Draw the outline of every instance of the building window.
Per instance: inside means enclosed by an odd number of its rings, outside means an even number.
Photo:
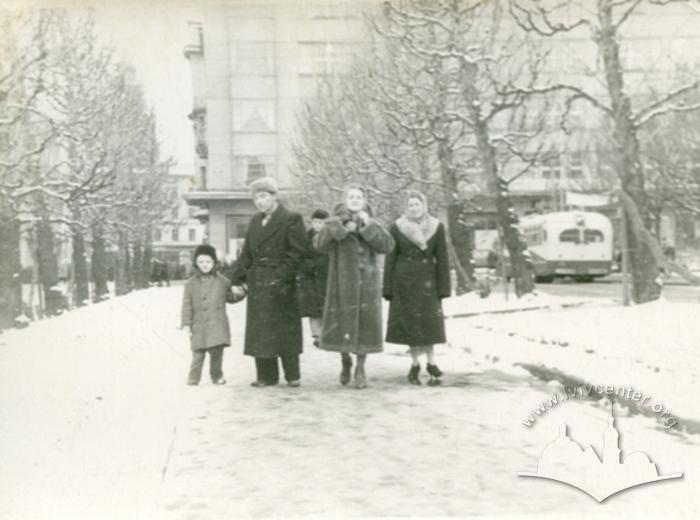
[[[540,169],[542,178],[545,179],[561,179],[561,161],[559,155],[545,160],[542,164]]]
[[[249,156],[234,156],[234,175],[237,180],[242,180],[247,184],[261,177],[270,176],[275,177],[275,156],[259,156],[251,155]]]
[[[196,233],[195,229],[191,228],[189,228],[188,231],[188,241],[193,242],[196,240]]]
[[[9,133],[6,131],[0,131],[0,151],[5,151],[9,150],[10,146],[10,142]]]
[[[171,239],[174,243],[175,242],[179,241],[179,228],[177,227],[173,227],[171,231]]]
[[[153,239],[157,242],[162,240],[162,232],[160,228],[156,228],[154,231],[154,235]]]
[[[549,71],[562,73],[570,71],[571,67],[571,58],[570,51],[562,46],[552,48],[547,57],[545,63],[546,67]]]
[[[237,43],[234,49],[234,70],[237,75],[270,75],[274,74],[274,44],[270,43],[246,43]]]
[[[206,178],[207,170],[206,166],[200,166],[200,186],[202,190],[206,190],[207,183],[206,182]]]
[[[570,156],[569,168],[568,177],[571,179],[579,179],[583,178],[583,165],[582,152],[573,152]]]
[[[308,17],[312,19],[342,19],[357,18],[357,7],[352,5],[348,2],[342,2],[337,0],[327,1],[316,1],[308,5]]]
[[[176,206],[172,208],[171,216],[173,220],[174,220],[178,219],[179,215],[179,208],[180,207]]]
[[[629,39],[624,46],[620,49],[620,56],[623,69],[627,71],[640,70],[647,65],[647,57],[646,53],[642,52],[640,39]]]
[[[275,132],[275,100],[240,99],[233,102],[233,130],[236,132]]]
[[[299,69],[301,74],[321,75],[334,73],[340,71],[341,66],[347,62],[350,55],[351,44],[335,42],[300,42],[300,65]]]

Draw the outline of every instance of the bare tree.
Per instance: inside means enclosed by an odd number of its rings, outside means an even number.
[[[572,84],[558,83],[557,86],[570,92],[569,104],[583,100],[611,121],[614,165],[623,195],[621,199],[631,205],[625,213],[631,261],[634,301],[638,303],[654,300],[660,295],[661,285],[657,283],[659,264],[654,252],[658,247],[650,233],[640,233],[640,230],[651,228],[653,221],[640,145],[640,131],[654,120],[667,114],[698,110],[700,104],[685,102],[685,97],[700,87],[700,80],[693,78],[679,86],[659,92],[652,101],[636,106],[626,87],[626,73],[622,58],[622,49],[631,43],[624,42],[623,32],[633,21],[633,15],[644,6],[660,10],[675,2],[662,0],[596,0],[596,2],[558,3],[536,0],[509,0],[510,11],[514,20],[523,30],[548,38],[556,38],[563,34],[587,30],[597,49],[602,65],[599,79],[604,87],[601,92],[590,84]],[[643,222],[631,222],[637,215]]]
[[[72,248],[71,269],[75,302],[80,306],[89,300],[89,275],[92,270],[96,300],[106,295],[107,251],[110,243],[122,245],[117,255],[126,260],[130,253],[129,235],[148,249],[151,225],[161,219],[174,200],[162,189],[171,161],[160,161],[153,116],[129,66],[116,62],[110,49],[98,45],[91,16],[68,16],[64,11],[45,10],[41,13],[35,34],[24,51],[17,51],[19,61],[11,66],[17,77],[8,74],[2,79],[16,90],[1,99],[9,99],[0,122],[9,128],[10,152],[1,156],[2,209],[6,208],[11,221],[24,229],[35,250],[36,278],[44,287],[44,299],[49,304],[57,276],[55,249],[59,242],[70,241]],[[136,266],[140,286],[144,286],[145,259],[141,254],[141,265]],[[122,279],[133,275],[127,269]],[[24,100],[22,111],[18,100]],[[16,145],[22,139],[24,147]],[[32,60],[33,51],[39,56]]]
[[[37,100],[42,93],[46,56],[46,50],[42,42],[51,18],[48,13],[33,14],[29,17],[16,17],[12,13],[4,12],[0,14],[0,256],[4,259],[0,263],[0,329],[11,325],[22,312],[22,291],[20,273],[19,244],[22,231],[19,217],[25,209],[19,199],[24,179],[36,178],[38,159],[54,135],[54,129],[37,109]]]
[[[462,186],[473,185],[493,193],[499,212],[499,220],[512,260],[518,295],[528,292],[534,287],[532,270],[507,190],[508,183],[531,166],[541,149],[537,144],[541,121],[527,102],[531,95],[541,95],[537,90],[527,91],[537,80],[537,56],[532,47],[507,39],[500,30],[501,12],[496,4],[478,3],[467,6],[458,1],[440,2],[410,1],[397,4],[386,3],[382,15],[371,19],[374,46],[369,59],[359,61],[352,70],[352,82],[342,79],[324,85],[313,103],[307,105],[300,118],[300,138],[296,146],[297,172],[312,180],[309,190],[328,184],[332,178],[337,186],[349,177],[357,176],[389,199],[408,186],[428,191],[447,211],[453,256],[462,288],[467,289],[473,275],[469,239],[461,216]],[[514,173],[505,174],[508,162],[519,165]]]

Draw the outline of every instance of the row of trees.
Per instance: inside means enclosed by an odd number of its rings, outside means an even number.
[[[154,118],[131,69],[116,59],[112,50],[97,43],[91,16],[72,17],[59,10],[43,10],[34,14],[3,14],[0,71],[0,283],[0,327],[9,326],[22,311],[19,242],[28,243],[34,262],[33,282],[41,285],[46,312],[55,312],[55,286],[58,281],[58,244],[70,242],[73,302],[82,306],[92,297],[95,301],[106,297],[108,272],[113,270],[117,294],[146,284],[150,273],[151,227],[162,219],[174,202],[163,188],[171,162],[160,160]]]
[[[462,288],[468,290],[472,277],[470,257],[460,219],[465,189],[489,194],[495,204],[500,232],[512,263],[517,295],[522,295],[534,289],[533,270],[510,198],[508,186],[535,165],[554,157],[555,147],[579,137],[572,129],[571,114],[576,107],[598,122],[596,140],[611,143],[600,157],[614,177],[609,179],[625,208],[625,223],[630,241],[634,301],[641,302],[657,299],[661,288],[656,282],[663,256],[653,235],[655,201],[671,200],[690,211],[696,211],[700,185],[696,171],[688,167],[697,108],[698,79],[689,71],[676,71],[677,82],[633,98],[626,89],[626,70],[622,63],[623,33],[640,8],[662,9],[671,2],[659,0],[603,0],[559,3],[535,0],[444,1],[408,0],[384,3],[382,11],[369,18],[369,43],[347,74],[325,79],[315,99],[306,104],[299,118],[300,135],[294,146],[296,160],[294,170],[311,200],[335,200],[344,182],[359,180],[372,189],[374,203],[395,214],[396,195],[409,186],[424,190],[447,212],[453,256]],[[595,68],[581,68],[576,74],[552,74],[551,61],[561,44],[561,35],[593,43]],[[687,140],[679,140],[676,131],[679,124],[688,130]],[[555,110],[560,116],[553,126],[551,115]]]

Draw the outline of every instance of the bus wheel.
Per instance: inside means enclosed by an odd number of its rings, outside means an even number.
[[[538,283],[547,283],[545,284],[552,283],[554,280],[554,276],[550,275],[544,275],[540,276],[536,276],[534,280]]]

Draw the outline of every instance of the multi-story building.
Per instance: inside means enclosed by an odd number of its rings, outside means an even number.
[[[371,0],[335,1],[329,0],[297,2],[293,1],[269,0],[241,2],[236,0],[207,8],[200,23],[190,23],[190,44],[183,50],[191,65],[193,82],[193,108],[190,118],[193,123],[196,145],[196,190],[185,195],[188,203],[208,209],[209,242],[230,257],[236,257],[254,208],[247,187],[252,180],[268,175],[276,178],[283,192],[293,189],[288,169],[291,159],[289,143],[295,124],[295,112],[301,100],[315,91],[318,76],[332,72],[346,61],[357,41],[363,11],[377,4]]]
[[[317,0],[313,1],[275,0],[231,0],[207,8],[200,21],[190,23],[191,39],[184,52],[191,65],[194,103],[191,118],[196,138],[196,189],[185,196],[189,203],[208,209],[209,242],[230,256],[236,257],[253,207],[246,185],[262,175],[275,176],[284,192],[294,188],[287,169],[291,161],[290,144],[300,100],[314,92],[319,76],[342,68],[364,37],[362,13],[377,9],[382,4],[376,0]],[[547,157],[509,186],[518,213],[600,204],[600,197],[572,197],[572,192],[606,191],[613,187],[616,176],[610,169],[609,132],[590,106],[580,101],[571,105],[566,122],[571,133],[552,138]],[[653,88],[662,91],[678,80],[679,69],[700,69],[700,12],[682,3],[663,7],[649,5],[632,16],[626,26],[622,56],[627,92],[639,99]],[[585,29],[542,42],[551,47],[542,72],[550,80],[578,84],[606,100],[601,58],[589,32]],[[474,204],[475,223],[483,229],[495,227],[493,204]],[[553,101],[549,109],[549,126],[558,128],[565,105]],[[672,216],[667,214],[661,226],[671,242],[676,234]]]

